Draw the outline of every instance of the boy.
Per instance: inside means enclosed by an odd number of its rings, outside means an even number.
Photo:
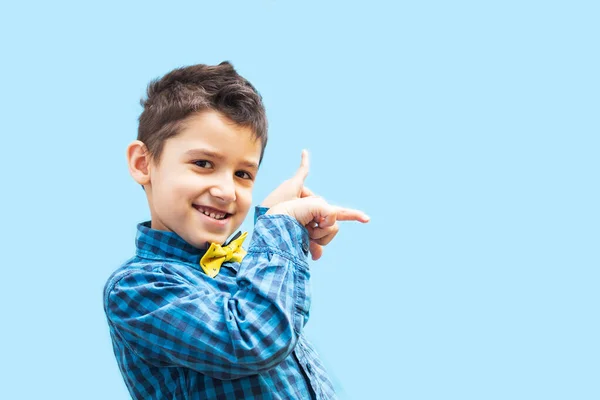
[[[131,396],[136,399],[322,399],[335,398],[332,386],[316,353],[303,335],[303,328],[308,318],[310,301],[308,289],[309,272],[307,257],[310,248],[315,260],[338,231],[337,220],[368,221],[368,217],[359,211],[333,207],[302,186],[309,168],[305,152],[299,172],[267,197],[255,214],[255,228],[246,256],[241,244],[246,234],[227,239],[239,228],[251,206],[253,185],[267,140],[267,122],[261,97],[252,86],[226,62],[215,66],[197,65],[175,70],[150,84],[139,123],[138,139],[129,145],[127,152],[130,175],[145,189],[152,221],[139,224],[136,240],[136,255],[112,274],[105,286],[104,304],[117,361]]]

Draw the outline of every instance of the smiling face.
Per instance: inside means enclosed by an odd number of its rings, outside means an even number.
[[[151,225],[153,229],[174,232],[195,247],[206,248],[206,242],[224,243],[230,235],[238,229],[247,215],[252,202],[252,191],[261,154],[261,142],[255,138],[251,129],[236,125],[221,114],[214,111],[204,111],[186,119],[184,126],[180,133],[166,141],[158,163],[151,161],[148,167],[149,184],[144,185],[148,198],[152,218]]]

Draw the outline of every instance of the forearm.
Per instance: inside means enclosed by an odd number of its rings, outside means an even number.
[[[307,260],[309,241],[306,229],[288,216],[263,215],[258,219],[255,232],[247,254],[238,273],[238,286],[246,289],[266,300],[266,304],[273,306],[283,315],[291,326],[295,334],[300,334],[309,316],[310,299],[309,294],[309,282],[310,274]]]

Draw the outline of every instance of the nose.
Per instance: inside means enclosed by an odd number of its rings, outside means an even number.
[[[236,190],[235,183],[232,177],[229,177],[221,175],[210,188],[209,193],[214,197],[218,199],[224,203],[230,203],[236,201]]]

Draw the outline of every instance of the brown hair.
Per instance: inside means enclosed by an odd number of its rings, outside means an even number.
[[[184,120],[192,114],[205,110],[211,110],[219,112],[238,125],[251,128],[256,140],[261,140],[262,144],[260,160],[261,162],[267,141],[268,124],[262,98],[251,83],[237,73],[232,65],[226,61],[214,66],[200,64],[176,69],[168,73],[161,78],[151,81],[147,89],[147,98],[140,101],[144,109],[139,118],[138,139],[145,144],[151,157],[158,163],[166,140],[178,134],[182,130]]]

